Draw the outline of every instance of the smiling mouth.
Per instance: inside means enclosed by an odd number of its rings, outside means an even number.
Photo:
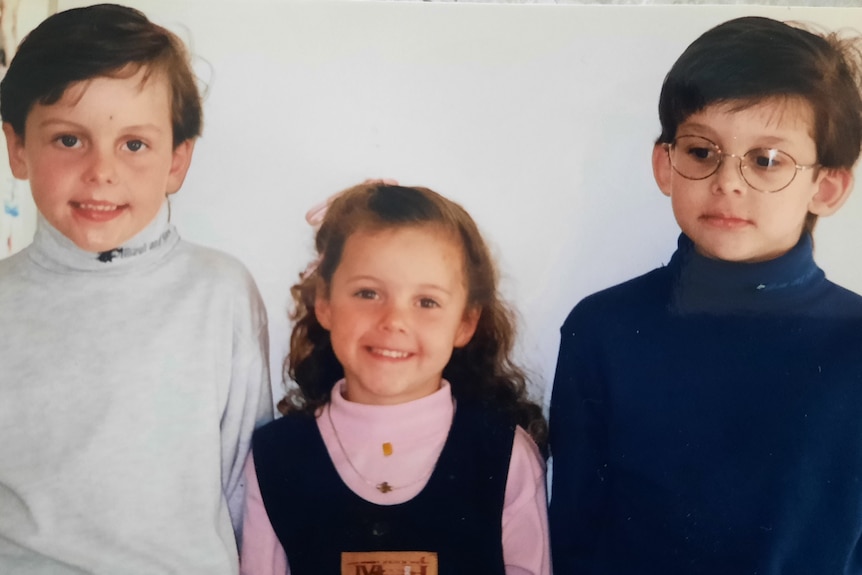
[[[372,354],[392,359],[404,359],[408,357],[413,354],[408,352],[388,349],[370,347],[369,350]]]
[[[115,211],[123,207],[122,205],[101,203],[77,202],[71,202],[72,206],[79,209],[92,211],[107,212]]]
[[[72,207],[74,215],[82,222],[90,222],[96,224],[105,224],[113,221],[125,214],[130,205],[126,204],[117,204],[109,202],[91,201],[72,201],[68,204]]]

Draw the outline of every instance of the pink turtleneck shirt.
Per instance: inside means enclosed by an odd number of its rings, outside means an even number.
[[[334,387],[331,401],[317,418],[317,424],[328,452],[341,479],[354,493],[375,504],[385,505],[402,503],[416,496],[424,487],[444,446],[451,425],[454,409],[450,386],[444,380],[438,392],[404,404],[383,406],[353,403],[343,398],[343,380]],[[535,444],[526,432],[518,426],[515,435],[506,489],[502,522],[504,561],[507,575],[550,575],[544,462]],[[285,575],[290,573],[285,553],[270,524],[262,501],[251,454],[245,464],[245,477],[247,490],[241,553],[241,575]],[[384,481],[395,488],[383,494],[374,486]],[[384,455],[383,443],[391,444],[391,455]]]

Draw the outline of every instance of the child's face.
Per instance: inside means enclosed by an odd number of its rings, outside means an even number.
[[[4,124],[11,167],[16,178],[29,179],[35,203],[40,212],[51,224],[83,250],[97,252],[119,247],[148,225],[157,214],[167,194],[175,192],[184,180],[194,143],[186,141],[174,150],[168,85],[160,74],[153,74],[142,84],[145,69],[133,75],[125,78],[99,77],[70,86],[57,103],[50,105],[35,104],[27,117],[23,138],[16,134],[8,124]]]
[[[710,176],[699,180],[687,179],[672,168],[667,149],[657,145],[652,155],[655,177],[663,193],[670,197],[675,217],[682,230],[694,243],[698,252],[710,258],[739,262],[757,262],[775,258],[789,251],[799,241],[807,213],[826,215],[838,209],[849,188],[852,179],[847,171],[821,170],[806,169],[797,171],[791,183],[784,189],[771,193],[756,190],[742,178],[739,158],[724,157],[717,171]],[[817,160],[816,146],[813,137],[813,113],[806,101],[793,99],[783,102],[770,100],[734,112],[734,103],[712,105],[686,119],[677,130],[677,142],[692,142],[684,136],[697,136],[715,143],[722,153],[740,156],[756,148],[777,149],[789,155],[799,165],[815,164]]]
[[[332,278],[328,295],[318,294],[315,309],[320,325],[329,330],[334,351],[345,372],[347,399],[360,403],[381,405],[402,403],[426,396],[439,389],[442,373],[455,347],[467,345],[475,329],[479,313],[466,311],[467,300],[462,249],[448,236],[430,225],[377,231],[356,232],[347,239],[340,262]]]

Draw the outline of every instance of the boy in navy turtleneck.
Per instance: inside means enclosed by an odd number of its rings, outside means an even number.
[[[769,19],[749,17],[730,21],[709,30],[688,47],[665,78],[659,105],[662,133],[654,148],[652,161],[658,187],[669,197],[682,233],[669,265],[582,300],[564,323],[550,413],[553,484],[550,514],[554,570],[560,575],[684,574],[833,575],[862,572],[862,297],[828,281],[812,259],[812,229],[818,216],[836,213],[849,194],[862,138],[859,42],[810,32]]]

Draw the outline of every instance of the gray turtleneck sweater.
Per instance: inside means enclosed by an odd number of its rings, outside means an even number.
[[[0,574],[230,574],[238,572],[236,536],[241,522],[243,497],[242,470],[253,428],[273,416],[268,368],[266,312],[254,283],[244,266],[228,255],[181,241],[164,208],[153,223],[109,257],[82,251],[40,217],[34,244],[0,263]]]

